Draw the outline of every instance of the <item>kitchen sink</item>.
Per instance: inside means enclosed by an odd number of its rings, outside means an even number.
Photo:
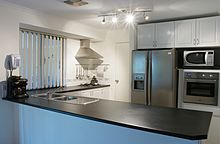
[[[49,99],[49,93],[43,93],[41,94],[37,94],[31,95],[31,96],[44,99]]]
[[[67,101],[77,99],[77,97],[73,96],[63,96],[55,98],[53,100],[63,101]]]
[[[36,94],[31,96],[35,97],[48,100],[59,102],[69,103],[72,104],[85,105],[97,102],[100,100],[96,98],[91,98],[83,97],[75,96],[65,95],[61,93],[55,93],[51,94],[47,93],[42,93],[44,94]]]
[[[73,96],[69,96],[63,95],[63,96],[51,99],[54,101],[63,102],[64,102],[72,104],[76,104],[83,105],[89,104],[99,101],[99,99],[94,98],[80,97],[76,96],[78,97]]]

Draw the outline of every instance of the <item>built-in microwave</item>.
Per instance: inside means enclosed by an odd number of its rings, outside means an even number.
[[[184,72],[184,91],[183,100],[184,102],[195,103],[211,105],[218,105],[218,97],[219,79],[219,73],[215,72]]]
[[[184,66],[204,66],[202,67],[207,66],[214,66],[214,50],[197,50],[193,51],[185,50],[184,53],[183,62],[184,60]]]

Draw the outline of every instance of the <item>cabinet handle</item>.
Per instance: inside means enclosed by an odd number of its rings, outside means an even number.
[[[157,47],[157,41],[155,41],[155,47]]]
[[[199,39],[197,39],[197,45],[199,45]]]

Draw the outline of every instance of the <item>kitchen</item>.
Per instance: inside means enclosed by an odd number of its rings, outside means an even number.
[[[73,21],[68,20],[64,18],[53,16],[51,14],[40,13],[41,9],[28,8],[28,4],[23,6],[15,4],[17,2],[12,3],[4,1],[1,1],[1,12],[0,16],[5,21],[1,21],[1,26],[0,31],[5,34],[1,36],[2,49],[1,58],[2,67],[2,71],[1,80],[5,80],[5,70],[3,65],[5,60],[5,56],[12,53],[19,53],[19,27],[26,28],[26,29],[31,28],[40,31],[47,31],[52,32],[48,30],[50,30],[62,32],[66,34],[71,34],[69,37],[83,36],[84,39],[89,38],[96,39],[90,43],[91,48],[95,48],[93,49],[105,58],[103,64],[109,64],[108,69],[104,75],[107,74],[109,78],[108,84],[110,84],[109,91],[109,99],[116,100],[126,101],[130,101],[130,87],[132,79],[131,78],[131,71],[130,73],[126,71],[127,76],[125,84],[127,84],[124,89],[123,86],[116,87],[117,80],[119,80],[119,84],[124,81],[118,79],[123,75],[124,71],[122,71],[115,61],[117,51],[119,55],[121,53],[115,49],[117,43],[117,47],[123,47],[127,42],[129,46],[124,47],[129,49],[131,51],[126,53],[131,56],[132,52],[131,49],[136,49],[134,42],[130,39],[133,39],[133,31],[125,30],[113,30],[111,29],[107,32],[103,30],[96,28],[92,28],[87,25]],[[3,120],[1,127],[5,127],[2,137],[3,143],[9,143],[14,140],[17,135],[16,132],[16,115],[18,110],[15,105],[12,105],[6,102],[1,101],[1,113]],[[66,77],[65,81],[69,86],[74,85],[76,76],[75,73],[76,69],[75,68],[77,60],[74,57],[78,50],[80,46],[80,42],[73,39],[67,39],[67,54],[65,58],[67,58],[69,63],[66,63],[66,65],[69,69],[66,73]],[[197,107],[197,105],[187,105],[196,109],[203,110],[207,109],[207,107],[217,112],[218,110],[216,107],[207,106],[203,109]],[[209,132],[212,132],[211,137],[213,137],[210,141],[218,140],[214,143],[217,143],[219,138],[215,135],[217,130],[218,129],[214,129]],[[209,6],[216,12],[218,3],[219,1],[215,1],[215,4]],[[214,119],[215,125],[211,126],[211,128],[218,127],[218,115]],[[123,89],[126,97],[120,98],[120,89]],[[201,11],[201,15],[213,12],[207,9],[206,9],[206,11]],[[190,13],[186,16],[199,15],[199,14],[192,14]],[[131,61],[131,58],[127,57],[125,61]],[[131,69],[131,64],[127,67],[127,69]],[[20,73],[17,70],[13,73],[18,74]],[[163,19],[163,15],[158,19]],[[184,30],[180,32],[184,34]],[[10,133],[16,133],[13,135]],[[10,143],[16,143],[15,141]],[[179,17],[184,17],[180,15]],[[124,90],[126,88],[129,90]],[[192,5],[192,9],[194,8]]]

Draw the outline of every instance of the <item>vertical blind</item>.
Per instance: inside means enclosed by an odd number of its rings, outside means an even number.
[[[20,75],[25,78],[29,80],[28,81],[27,89],[36,89],[47,88],[58,87],[63,85],[63,67],[62,69],[63,61],[63,53],[65,41],[65,38],[58,36],[57,36],[26,30],[21,29],[20,32],[20,52],[21,58]]]

